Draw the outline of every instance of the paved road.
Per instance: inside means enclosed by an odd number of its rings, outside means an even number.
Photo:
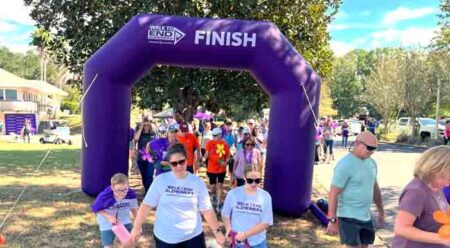
[[[381,188],[386,215],[386,226],[376,232],[381,240],[389,246],[393,237],[393,226],[398,204],[398,199],[403,188],[413,177],[414,162],[425,149],[411,146],[396,145],[390,144],[380,144],[379,149],[373,156],[378,165],[378,182]],[[314,177],[315,183],[320,185],[329,190],[329,188],[335,163],[346,154],[348,150],[341,147],[338,145],[335,153],[337,159],[330,164],[320,164],[315,166]]]

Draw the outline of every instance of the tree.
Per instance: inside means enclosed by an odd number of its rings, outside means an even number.
[[[371,105],[382,115],[384,122],[385,130],[390,130],[391,125],[396,112],[400,109],[402,102],[403,88],[401,84],[401,80],[399,72],[402,68],[397,58],[399,53],[393,52],[382,55],[376,64],[375,67],[367,78],[366,83],[366,88],[364,96],[364,101]]]
[[[429,80],[429,73],[427,65],[427,54],[419,51],[409,51],[399,55],[398,59],[400,62],[400,70],[397,71],[400,77],[402,89],[402,104],[403,108],[411,118],[412,123],[415,123],[416,117],[422,113],[424,113],[427,105],[430,101],[431,97],[433,94],[433,88]],[[415,136],[418,130],[416,125],[413,125],[412,132]]]
[[[443,51],[450,52],[450,0],[441,0],[440,9],[440,14],[438,14],[439,21],[438,24],[440,26],[440,30],[437,32],[437,36],[434,39],[432,45],[434,49]]]
[[[364,89],[361,75],[358,74],[358,61],[364,57],[367,53],[361,54],[361,52],[356,51],[352,51],[341,57],[335,59],[333,71],[333,79],[330,84],[334,105],[337,109],[340,116],[347,118],[352,116],[358,112],[362,105],[362,99],[361,97]]]
[[[229,18],[267,20],[275,23],[322,78],[326,79],[331,73],[331,59],[332,53],[329,47],[329,35],[326,28],[332,17],[338,10],[341,0],[318,0],[308,1],[288,0],[281,3],[265,0],[220,0],[173,0],[149,1],[145,0],[111,1],[64,1],[42,0],[25,0],[25,4],[32,7],[31,17],[37,21],[39,27],[47,32],[51,32],[54,37],[47,48],[74,73],[80,75],[85,61],[128,21],[134,15],[147,12],[172,15],[193,16],[215,18]],[[140,80],[133,91],[133,99],[139,106],[160,109],[167,103],[183,111],[189,120],[198,105],[202,105],[210,109],[224,109],[232,115],[239,105],[244,105],[243,109],[248,109],[252,112],[260,112],[262,108],[268,105],[268,97],[246,72],[172,68],[163,66],[153,69],[151,74]],[[80,86],[82,81],[76,81],[76,85]]]

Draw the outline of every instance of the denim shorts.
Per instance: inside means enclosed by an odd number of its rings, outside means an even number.
[[[114,242],[115,235],[111,229],[109,230],[100,231],[100,234],[103,247],[104,246],[112,246]],[[133,226],[130,222],[129,224],[124,225],[129,232],[131,232]]]

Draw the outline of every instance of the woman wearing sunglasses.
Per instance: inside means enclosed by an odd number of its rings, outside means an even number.
[[[219,227],[216,216],[211,204],[206,186],[201,178],[193,174],[187,172],[186,165],[187,154],[183,145],[179,143],[175,143],[169,149],[167,153],[168,160],[172,169],[171,172],[162,174],[155,178],[139,209],[131,235],[131,242],[137,242],[142,232],[142,226],[145,219],[152,209],[156,208],[156,219],[154,225],[153,231],[156,248],[176,247],[195,248],[206,248],[205,239],[202,226],[201,214],[211,228],[218,243],[222,245],[225,239]]]
[[[226,236],[229,237],[231,242],[236,242],[238,248],[242,247],[263,248],[267,247],[266,238],[266,229],[273,224],[272,200],[270,194],[259,187],[262,180],[261,175],[261,167],[255,164],[249,164],[244,168],[245,182],[245,186],[235,188],[227,194],[222,211],[222,217],[226,230]]]
[[[244,168],[246,164],[256,164],[262,168],[262,160],[260,151],[255,147],[256,143],[253,137],[247,137],[242,141],[243,149],[240,149],[236,154],[234,160],[233,174],[237,182],[237,186],[241,186],[245,184],[244,175]],[[234,181],[234,178],[231,179]]]

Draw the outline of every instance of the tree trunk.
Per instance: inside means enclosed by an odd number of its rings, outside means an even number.
[[[175,110],[181,112],[185,122],[191,123],[193,119],[193,116],[196,112],[197,108],[200,104],[200,101],[197,93],[193,90],[191,86],[187,86],[178,91],[180,96],[175,105]]]

